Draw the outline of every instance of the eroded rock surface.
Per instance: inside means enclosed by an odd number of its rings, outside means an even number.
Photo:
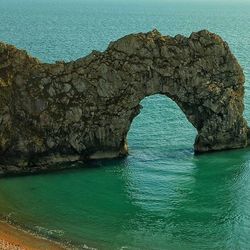
[[[162,36],[157,30],[151,32],[128,35],[110,44],[106,51],[102,52],[94,51],[86,57],[68,63],[60,62],[53,64],[42,63],[38,60],[29,56],[25,51],[17,49],[13,46],[0,43],[0,161],[2,165],[0,172],[7,172],[9,164],[16,171],[23,171],[29,167],[63,161],[75,161],[81,159],[112,158],[127,155],[126,137],[133,118],[140,113],[140,101],[146,96],[157,94],[163,94],[175,101],[189,120],[197,130],[197,137],[194,144],[195,152],[201,152],[246,147],[248,142],[247,137],[248,129],[247,124],[243,117],[244,75],[240,66],[227,45],[219,36],[204,30],[193,34],[189,38],[179,35],[174,37]]]

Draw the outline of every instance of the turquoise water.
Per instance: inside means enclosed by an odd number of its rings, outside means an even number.
[[[38,232],[54,239],[71,241],[82,249],[86,246],[102,249],[215,249],[250,249],[250,156],[249,149],[222,152],[197,156],[193,155],[193,144],[196,132],[175,103],[163,96],[155,95],[142,100],[143,109],[141,113],[133,122],[128,138],[130,153],[127,159],[110,161],[96,161],[84,169],[41,175],[0,179],[0,213]],[[148,31],[155,28],[164,34],[174,35],[180,33],[187,35],[194,31],[206,28],[221,35],[229,44],[245,71],[246,79],[245,115],[250,125],[250,4],[178,4],[141,2],[136,3],[87,2],[83,0],[18,0],[0,0],[0,39],[7,42],[28,50],[31,54],[47,62],[64,59],[66,61],[87,55],[92,49],[104,50],[110,41],[132,32]]]

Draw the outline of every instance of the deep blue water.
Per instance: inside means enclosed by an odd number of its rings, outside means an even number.
[[[0,214],[8,215],[19,223],[48,236],[60,240],[69,240],[81,246],[86,245],[100,249],[250,249],[250,149],[229,151],[198,156],[193,155],[193,144],[196,132],[175,103],[165,97],[156,95],[142,100],[143,109],[141,113],[133,122],[128,138],[130,153],[129,157],[123,160],[96,162],[90,168],[43,175],[4,179],[0,179]],[[0,40],[27,50],[31,54],[46,62],[61,60],[67,61],[84,56],[93,50],[105,50],[109,42],[129,33],[144,32],[157,28],[162,34],[175,35],[179,33],[189,36],[192,31],[206,29],[219,34],[228,42],[230,47],[244,69],[246,78],[245,113],[246,119],[250,124],[250,4],[200,4],[188,3],[184,4],[143,2],[110,2],[75,0],[0,0]]]

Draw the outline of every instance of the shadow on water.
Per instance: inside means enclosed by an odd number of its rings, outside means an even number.
[[[160,198],[158,188],[162,181],[158,181],[150,190],[152,199],[150,204],[136,200],[135,203],[137,214],[130,220],[136,233],[131,235],[136,245],[141,239],[154,249],[160,249],[167,245],[169,249],[248,249],[250,242],[249,236],[250,234],[250,202],[248,195],[250,188],[250,183],[249,178],[250,174],[249,161],[250,160],[249,149],[244,149],[197,156],[194,156],[191,160],[192,167],[182,173],[179,179],[175,180],[176,186],[170,190],[172,186],[168,183],[162,188],[161,193],[165,191],[166,196],[164,200],[164,192]],[[129,187],[137,184],[129,179],[134,177],[128,176]],[[152,245],[152,238],[159,239]],[[171,199],[167,198],[171,195]]]

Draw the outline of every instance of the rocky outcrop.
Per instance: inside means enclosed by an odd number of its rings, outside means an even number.
[[[101,158],[111,158],[125,156],[128,152],[126,141],[126,137],[132,121],[140,113],[140,101],[146,96],[157,94],[165,95],[175,101],[189,120],[197,130],[197,135],[194,146],[195,152],[203,152],[246,147],[248,143],[247,137],[248,131],[247,123],[243,117],[244,75],[240,66],[227,45],[219,36],[204,30],[193,34],[189,38],[179,35],[174,37],[162,36],[157,30],[151,32],[128,35],[109,45],[106,51],[102,52],[94,51],[86,57],[70,62],[57,62],[53,64],[42,63],[38,60],[29,56],[25,51],[17,49],[13,46],[0,43],[0,161],[2,165],[2,172],[8,171],[8,165],[14,171],[24,171],[35,166],[64,161],[72,161]]]

